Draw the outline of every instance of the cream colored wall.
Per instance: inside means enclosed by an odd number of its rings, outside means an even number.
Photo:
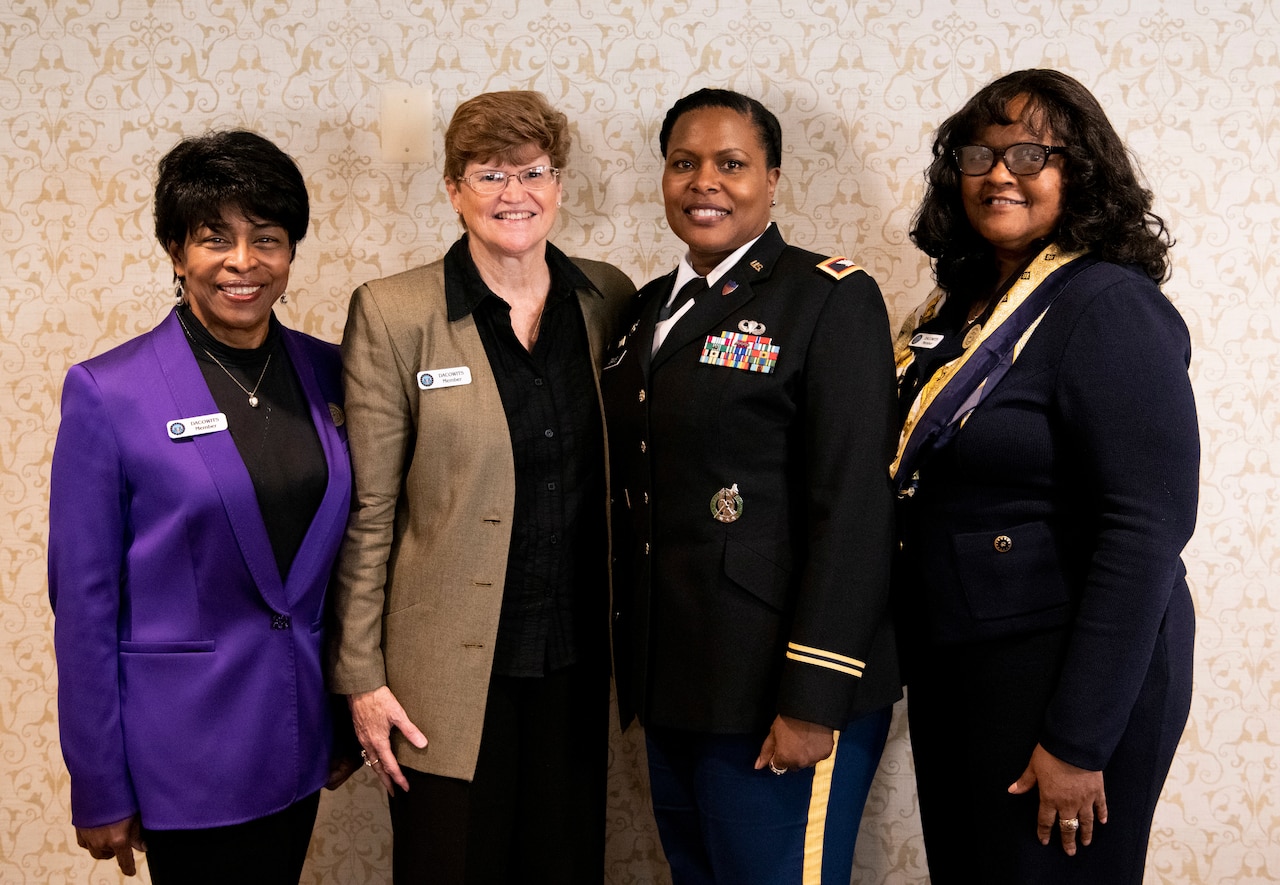
[[[573,119],[576,135],[557,243],[569,252],[612,261],[640,282],[671,267],[680,252],[661,213],[656,137],[665,107],[692,87],[723,85],[760,97],[785,124],[783,174],[775,217],[791,241],[858,259],[882,284],[895,324],[931,287],[926,263],[905,234],[920,193],[932,129],[980,86],[1009,69],[1059,67],[1092,87],[1139,159],[1178,240],[1175,274],[1166,289],[1192,328],[1204,454],[1200,524],[1185,554],[1200,616],[1195,702],[1153,831],[1147,881],[1169,883],[1280,882],[1280,815],[1275,798],[1280,741],[1276,509],[1280,483],[1280,318],[1274,293],[1279,289],[1280,22],[1273,2],[974,0],[521,0],[412,0],[9,0],[0,18],[0,517],[0,880],[7,883],[115,882],[119,875],[77,849],[69,823],[68,780],[59,752],[45,569],[47,484],[61,381],[68,366],[154,325],[170,301],[169,272],[149,232],[154,163],[179,137],[213,127],[248,126],[272,138],[300,161],[313,197],[313,228],[297,254],[285,322],[331,340],[339,339],[348,295],[357,283],[436,258],[459,233],[435,166],[384,162],[379,147],[381,90],[394,85],[428,86],[436,98],[434,148],[440,156],[440,128],[460,101],[481,91],[516,87],[541,89]],[[306,882],[379,883],[389,881],[386,805],[364,773],[323,803]],[[871,883],[922,883],[926,872],[900,715],[864,822],[856,880]],[[610,802],[610,882],[666,882],[632,734],[614,740]],[[955,809],[981,851],[983,825]]]

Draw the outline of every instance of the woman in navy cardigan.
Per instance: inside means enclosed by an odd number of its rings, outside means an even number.
[[[285,328],[272,316],[309,217],[305,184],[294,162],[272,143],[252,133],[232,130],[183,141],[161,161],[156,198],[156,232],[178,279],[178,304],[156,328],[70,370],[63,390],[62,417],[52,464],[49,558],[50,597],[54,608],[61,744],[71,777],[72,813],[78,843],[98,859],[115,858],[124,874],[135,873],[134,849],[146,848],[153,883],[298,883],[322,786],[339,782],[350,764],[330,771],[332,723],[321,665],[326,588],[348,513],[351,487],[337,347]]]
[[[1180,554],[1195,525],[1199,448],[1186,327],[1158,286],[1167,276],[1169,239],[1101,106],[1080,83],[1055,71],[1031,70],[1008,75],[985,88],[938,129],[924,198],[911,237],[932,259],[939,290],[907,322],[897,350],[903,430],[893,472],[899,488],[901,540],[896,576],[911,731],[926,849],[933,883],[1140,883],[1153,812],[1189,711],[1194,617]]]

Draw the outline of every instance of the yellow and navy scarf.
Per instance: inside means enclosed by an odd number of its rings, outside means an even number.
[[[1033,259],[1024,272],[1004,294],[975,340],[967,342],[963,354],[939,367],[919,391],[904,422],[897,453],[890,470],[900,495],[912,495],[918,482],[918,469],[926,458],[950,441],[980,402],[994,389],[1019,355],[1050,306],[1080,272],[1098,261],[1082,252],[1063,253],[1052,243]],[[915,330],[938,314],[947,294],[936,289],[929,299],[908,318],[894,344],[899,382],[916,358],[910,344]]]

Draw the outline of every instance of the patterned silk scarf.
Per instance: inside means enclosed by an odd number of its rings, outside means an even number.
[[[1094,258],[1083,258],[1084,252],[1062,253],[1052,243],[1033,259],[1021,276],[1004,294],[985,326],[959,357],[939,367],[921,388],[910,408],[899,441],[898,452],[890,470],[901,497],[913,494],[918,480],[918,468],[927,457],[950,441],[980,402],[990,393],[1011,367],[1051,304],[1080,272],[1098,261]],[[910,343],[917,328],[937,315],[945,299],[945,292],[938,290],[908,318],[894,344],[899,381],[915,359]]]

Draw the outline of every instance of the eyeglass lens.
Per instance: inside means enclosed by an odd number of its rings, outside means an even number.
[[[1027,175],[1034,174],[1042,170],[1047,160],[1049,153],[1045,146],[1033,143],[1018,143],[998,151],[982,145],[971,145],[960,147],[954,152],[960,170],[963,174],[972,176],[985,175],[1002,159],[1009,171],[1017,175]]]
[[[473,189],[480,193],[497,193],[505,190],[510,179],[517,178],[526,189],[537,190],[548,186],[555,181],[559,173],[558,168],[547,166],[535,166],[517,173],[508,173],[498,170],[487,170],[474,173],[467,178]]]

